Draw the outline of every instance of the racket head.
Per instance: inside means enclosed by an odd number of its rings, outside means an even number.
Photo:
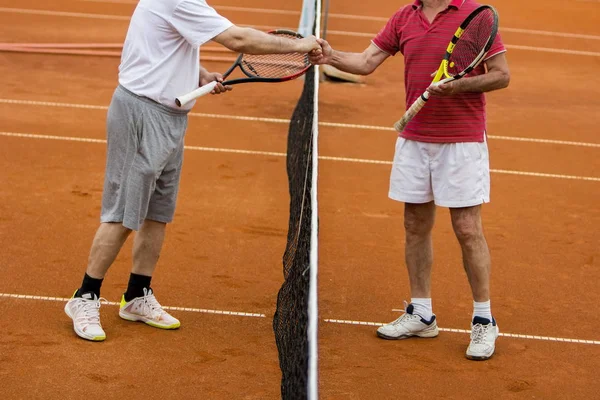
[[[275,82],[280,82],[294,79],[306,73],[311,66],[308,56],[308,54],[298,53],[289,53],[285,54],[277,54],[259,55],[241,54],[237,62],[244,74],[251,78],[258,78],[262,80],[269,80]],[[289,30],[280,29],[267,32],[270,34],[289,39],[297,40],[304,38],[301,34]]]
[[[444,58],[444,74],[455,79],[462,77],[470,72],[479,65],[491,47],[496,37],[498,30],[499,19],[498,14],[494,7],[487,5],[483,5],[474,10],[463,22],[457,30],[449,45]]]

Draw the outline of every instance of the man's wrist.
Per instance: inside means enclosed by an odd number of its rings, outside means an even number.
[[[469,79],[467,78],[463,78],[458,80],[457,80],[450,83],[452,86],[452,94],[457,94],[462,92],[463,90],[465,79]]]
[[[339,52],[333,49],[332,48],[331,54],[329,57],[329,63],[333,66],[339,62],[340,56]]]

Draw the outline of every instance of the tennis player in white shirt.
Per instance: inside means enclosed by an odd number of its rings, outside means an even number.
[[[249,28],[238,27],[220,15],[203,0],[140,0],[132,16],[124,45],[119,72],[119,84],[114,93],[107,115],[107,157],[100,223],[92,244],[87,267],[82,284],[65,306],[65,312],[72,319],[75,333],[82,338],[93,341],[103,341],[107,337],[100,323],[100,290],[104,277],[131,232],[136,231],[133,246],[133,264],[127,289],[121,299],[119,315],[126,320],[143,322],[156,328],[177,329],[181,322],[164,310],[156,299],[151,288],[151,279],[160,254],[165,234],[166,224],[173,221],[183,157],[184,137],[187,125],[187,114],[194,104],[194,100],[180,109],[175,103],[175,98],[211,81],[223,81],[221,74],[209,72],[200,66],[200,46],[212,40],[236,52],[251,54],[265,54],[298,52],[315,54],[322,50],[315,37],[296,40],[281,38]],[[219,83],[212,92],[218,94],[231,89]]]

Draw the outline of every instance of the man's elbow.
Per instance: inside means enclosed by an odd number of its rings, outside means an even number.
[[[502,89],[506,88],[509,86],[511,78],[510,73],[509,71],[502,71],[499,82],[501,90]]]
[[[217,36],[214,40],[218,43],[231,50],[238,53],[242,53],[245,51],[248,44],[247,35],[247,28],[243,28],[234,26]]]
[[[364,76],[372,74],[377,68],[378,64],[374,62],[373,61],[372,59],[365,57],[362,66],[361,66],[359,74]]]
[[[372,74],[375,71],[376,67],[376,66],[369,64],[365,64],[361,70],[359,74],[365,76]]]

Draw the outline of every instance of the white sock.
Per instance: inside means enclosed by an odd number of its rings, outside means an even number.
[[[478,317],[484,318],[490,320],[488,321],[492,321],[491,305],[491,301],[489,300],[485,302],[478,302],[474,301],[474,305],[473,318]]]
[[[419,315],[422,318],[427,321],[430,321],[433,315],[432,310],[432,298],[411,298],[411,303],[414,308],[413,314]]]

